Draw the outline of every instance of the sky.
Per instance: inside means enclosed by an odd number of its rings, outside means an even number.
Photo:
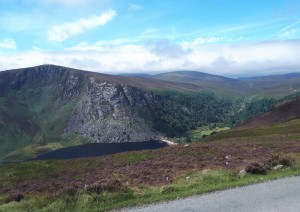
[[[0,0],[0,70],[4,70],[34,66],[44,64],[53,64],[86,70],[112,74],[123,73],[148,73],[152,74],[178,70],[190,70],[235,77],[300,72],[300,0],[294,0],[134,0]]]

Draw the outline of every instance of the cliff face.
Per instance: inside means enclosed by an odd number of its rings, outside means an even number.
[[[60,121],[64,119],[64,124],[59,127],[60,135],[64,138],[68,138],[75,135],[85,138],[87,142],[99,142],[103,143],[118,142],[133,142],[150,140],[155,136],[151,128],[151,121],[146,119],[150,117],[151,102],[155,101],[155,95],[146,94],[137,88],[122,84],[108,82],[97,79],[84,73],[80,74],[62,67],[47,65],[25,69],[15,74],[15,78],[11,83],[11,89],[9,93],[14,96],[20,101],[25,101],[30,111],[43,118],[47,124],[40,128],[55,128]]]
[[[149,140],[153,138],[154,134],[144,118],[150,117],[149,109],[150,109],[149,103],[154,96],[146,95],[137,89],[130,86],[112,83],[97,81],[92,77],[88,77],[86,89],[73,110],[72,114],[64,131],[65,136],[69,134],[81,134],[91,142],[99,142],[103,143],[112,142],[132,142]],[[139,112],[143,112],[143,119],[139,113]]]

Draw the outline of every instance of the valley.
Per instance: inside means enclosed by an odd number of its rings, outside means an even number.
[[[44,65],[31,68],[1,72],[0,121],[1,164],[0,183],[0,211],[44,210],[67,211],[104,211],[166,200],[254,183],[286,176],[300,175],[300,118],[300,104],[298,93],[291,91],[278,96],[275,89],[269,87],[262,90],[275,93],[266,97],[257,91],[234,92],[248,86],[243,80],[235,80],[201,73],[179,72],[178,80],[174,80],[174,74],[153,76],[123,76],[105,75],[49,65]],[[158,141],[151,143],[151,139],[167,139],[179,144],[173,145]],[[182,83],[180,77],[185,74],[189,80],[182,80],[190,83]],[[227,88],[225,81],[235,81]],[[210,82],[210,89],[206,84]],[[194,81],[189,78],[194,76]],[[224,89],[219,88],[224,84]]]
[[[172,0],[43,0],[0,0],[0,212],[81,212],[134,211],[182,211],[270,211],[283,209],[298,212],[300,197],[297,190],[300,173],[300,1],[294,0],[261,1],[253,0],[178,1]],[[163,204],[172,200],[175,204]]]
[[[44,65],[35,67],[5,71],[0,73],[0,143],[2,147],[0,151],[0,161],[7,162],[31,159],[41,154],[57,149],[87,143],[109,143],[140,142],[158,138],[164,136],[181,141],[190,140],[189,133],[200,127],[230,128],[239,122],[257,114],[267,111],[270,107],[291,97],[281,95],[279,99],[276,92],[277,84],[273,87],[271,82],[263,90],[273,94],[266,97],[257,90],[250,87],[246,81],[251,79],[234,79],[197,72],[173,72],[151,76],[127,76],[109,75],[72,69],[64,67],[51,65]],[[250,82],[261,88],[265,84],[264,80],[253,78]],[[283,95],[298,95],[294,91],[288,90]],[[282,86],[290,86],[290,81],[281,80]],[[274,79],[289,79],[288,75],[274,77]],[[300,82],[300,78],[292,77],[292,83]]]

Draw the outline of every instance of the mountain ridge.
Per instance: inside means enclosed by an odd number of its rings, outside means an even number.
[[[206,126],[220,124],[228,126],[232,126],[242,118],[265,111],[267,107],[271,106],[277,101],[268,99],[252,101],[253,91],[246,91],[239,87],[240,80],[232,80],[238,84],[230,85],[231,79],[203,73],[187,72],[176,72],[183,77],[199,77],[193,81],[180,78],[178,82],[139,76],[139,77],[118,76],[85,71],[60,66],[48,65],[39,66],[0,72],[0,143],[2,147],[0,151],[0,161],[13,161],[33,158],[37,155],[59,148],[81,144],[85,142],[130,142],[151,140],[163,136],[183,136],[187,131],[195,129],[200,126]],[[242,117],[240,110],[246,111]],[[251,106],[256,107],[253,113]]]

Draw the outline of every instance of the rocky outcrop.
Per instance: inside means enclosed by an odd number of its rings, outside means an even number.
[[[55,99],[59,99],[65,101],[69,101],[75,98],[80,94],[83,84],[84,80],[84,76],[66,70],[66,68],[50,65],[39,66],[25,69],[21,72],[16,75],[16,79],[11,86],[13,89],[26,91],[26,88],[32,88],[30,89],[36,88],[41,90],[41,94],[50,96]]]
[[[40,128],[54,130],[53,133],[61,132],[61,137],[70,138],[75,135],[85,138],[87,142],[113,143],[114,142],[134,142],[150,140],[154,138],[155,134],[152,129],[151,110],[153,104],[155,104],[155,95],[150,93],[144,92],[140,89],[129,85],[110,81],[101,75],[94,76],[90,73],[52,65],[44,65],[40,66],[18,70],[11,72],[12,77],[10,87],[14,93],[19,95],[18,100],[23,102],[27,105],[29,110],[38,117],[38,123],[45,125]]]
[[[153,99],[151,95],[146,95],[139,90],[131,86],[99,81],[92,77],[89,77],[88,79],[86,92],[81,97],[78,103],[74,109],[67,125],[64,131],[64,135],[75,134],[83,135],[90,142],[110,143],[117,142],[134,142],[150,140],[155,136],[149,125],[144,118],[148,117],[149,102]],[[141,113],[143,113],[143,118],[141,117]]]

